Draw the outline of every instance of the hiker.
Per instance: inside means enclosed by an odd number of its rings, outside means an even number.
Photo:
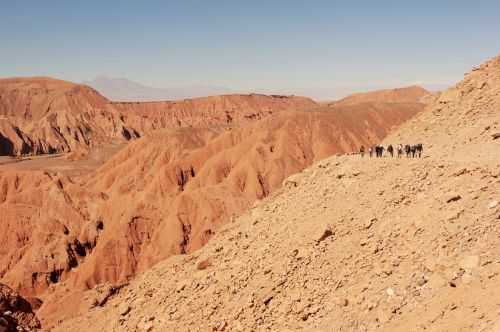
[[[416,145],[412,145],[411,148],[411,152],[412,158],[415,158],[416,154]]]
[[[387,149],[388,153],[392,156],[390,157],[394,157],[394,149],[392,145],[390,144]]]
[[[397,157],[400,158],[402,157],[403,153],[403,148],[402,144],[399,144],[397,148]]]
[[[423,145],[420,143],[415,146],[416,148],[416,153],[417,153],[419,158],[421,158],[421,157],[423,150]]]
[[[366,148],[362,145],[361,144],[360,151],[361,157],[364,157],[365,149]]]
[[[381,157],[383,156],[384,147],[380,145],[377,145],[375,149],[376,149],[376,156],[380,158]]]
[[[368,148],[370,158],[372,158],[373,151],[373,147],[370,146],[369,149]]]
[[[410,156],[411,150],[411,146],[407,144],[406,146],[405,144],[405,149],[406,157],[409,158]]]

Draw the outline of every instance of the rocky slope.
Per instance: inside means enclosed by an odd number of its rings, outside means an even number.
[[[40,324],[33,311],[39,307],[40,303],[34,299],[31,299],[31,302],[23,298],[7,286],[0,283],[0,331],[4,332],[27,331],[33,331],[40,328]]]
[[[100,290],[95,289],[86,294],[96,306],[87,312],[81,307],[81,316],[57,326],[56,331],[104,330],[113,331],[213,330],[218,331],[258,330],[365,331],[423,330],[432,331],[495,331],[499,329],[500,249],[498,242],[500,211],[500,142],[497,134],[500,128],[500,57],[496,57],[466,76],[464,80],[446,92],[430,107],[387,138],[384,143],[424,143],[424,157],[420,159],[394,158],[369,159],[356,156],[337,156],[322,160],[303,172],[286,179],[283,187],[218,232],[206,246],[191,254],[172,257],[159,263],[126,286],[108,296],[105,304],[99,305]]]
[[[280,186],[284,178],[329,155],[354,151],[361,144],[372,144],[383,138],[390,130],[420,111],[419,107],[402,107],[381,111],[370,109],[339,111],[280,112],[238,129],[205,128],[157,131],[131,143],[101,167],[84,177],[74,178],[52,172],[32,171],[0,170],[0,208],[7,213],[0,216],[0,223],[5,231],[0,236],[1,264],[0,279],[26,294],[42,296],[44,303],[39,314],[47,326],[94,304],[82,301],[81,291],[106,282],[117,284],[128,280],[157,262],[174,254],[188,253],[201,247],[217,232],[218,227],[245,210],[256,200],[265,198]]]
[[[0,155],[40,154],[88,150],[116,140],[125,141],[139,137],[154,130],[196,126],[233,125],[258,119],[278,111],[294,109],[303,109],[315,107],[316,103],[309,98],[278,96],[252,95],[233,95],[201,98],[171,102],[131,103],[112,103],[92,89],[86,86],[44,77],[0,79]]]

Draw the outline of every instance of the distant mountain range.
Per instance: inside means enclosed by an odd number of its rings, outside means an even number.
[[[83,82],[83,84],[90,86],[109,99],[115,101],[149,101],[172,100],[199,97],[215,95],[226,94],[234,92],[227,88],[222,87],[199,85],[191,85],[178,87],[162,88],[151,87],[123,78],[109,78],[104,76],[100,76],[92,80]]]

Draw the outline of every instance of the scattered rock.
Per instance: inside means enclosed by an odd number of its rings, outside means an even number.
[[[339,297],[337,298],[335,298],[334,301],[335,304],[341,307],[347,307],[349,303],[349,302],[347,298]]]
[[[199,262],[198,261],[197,268],[199,270],[204,270],[213,265],[210,260],[210,259],[206,258],[208,259],[203,260]]]
[[[463,175],[468,173],[469,172],[467,168],[461,168],[459,169],[453,173],[453,177],[454,175],[455,177]]]
[[[446,203],[449,203],[457,201],[461,199],[462,198],[460,194],[454,193],[452,193],[446,196]]]
[[[322,234],[317,240],[318,243],[323,241],[327,238],[333,235],[334,233],[329,225],[323,232]]]
[[[499,205],[499,202],[497,201],[492,201],[488,204],[488,208],[491,209],[493,209]]]
[[[417,279],[417,285],[420,287],[424,286],[428,281],[427,277],[426,279],[425,276],[423,276]]]
[[[364,228],[367,229],[369,229],[377,219],[376,218],[372,218],[368,220],[364,223]]]
[[[225,331],[225,330],[227,326],[227,322],[225,321],[220,322],[218,325],[216,325],[213,330],[214,331]]]
[[[131,310],[131,308],[129,304],[127,303],[121,303],[118,308],[118,313],[122,316],[124,316],[128,314]]]

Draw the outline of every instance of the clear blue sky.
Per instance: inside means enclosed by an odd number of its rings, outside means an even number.
[[[442,86],[461,79],[465,71],[500,52],[500,1],[425,0],[415,1],[348,1],[240,0],[118,1],[88,0],[12,1],[2,0],[0,10],[0,77],[46,75],[78,82],[102,75],[127,78],[144,84],[161,87],[197,84],[217,85],[239,90],[256,90],[285,93],[316,93],[335,96],[356,90],[420,83],[429,86]]]

